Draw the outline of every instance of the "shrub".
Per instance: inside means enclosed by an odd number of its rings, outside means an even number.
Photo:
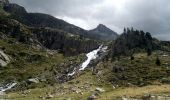
[[[161,65],[161,62],[158,56],[156,60],[156,65],[159,66]]]

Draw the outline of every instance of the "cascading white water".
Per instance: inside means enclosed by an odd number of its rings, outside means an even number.
[[[79,70],[83,70],[89,65],[90,61],[95,59],[99,56],[98,55],[97,53],[101,50],[102,46],[102,44],[98,49],[94,50],[93,51],[88,53],[87,55],[86,53],[87,59],[85,62],[83,62]]]
[[[18,83],[10,83],[5,86],[3,87],[0,87],[0,95],[3,95],[5,91],[9,90],[17,84]]]
[[[99,51],[104,52],[106,52],[107,48],[107,46],[105,46],[101,45],[98,49],[92,51],[86,54],[87,58],[88,59],[84,61],[81,65],[79,70],[81,71],[85,69],[87,66],[88,68],[88,66],[92,60],[96,59],[98,57],[98,53]],[[68,76],[73,76],[75,73],[75,68],[73,72],[68,74]]]
[[[75,70],[74,68],[73,72],[68,74],[67,76],[73,76],[75,74]]]

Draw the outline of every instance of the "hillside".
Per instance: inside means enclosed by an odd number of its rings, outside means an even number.
[[[52,50],[58,50],[58,51],[63,53],[66,55],[76,55],[80,53],[85,53],[90,51],[98,47],[98,42],[76,35],[62,31],[57,29],[53,29],[47,28],[48,29],[42,28],[31,28],[24,25],[15,20],[11,19],[6,19],[2,18],[1,21],[1,25],[0,27],[2,31],[1,32],[2,36],[1,37],[5,39],[6,38],[11,37],[16,39],[17,41],[28,44],[37,45],[37,44],[41,46],[45,47]]]
[[[12,18],[16,19],[17,20],[26,25],[33,27],[46,27],[55,28],[66,31],[67,32],[68,32],[81,35],[85,35],[87,34],[86,31],[76,26],[70,24],[64,21],[65,20],[58,19],[50,15],[39,13],[27,13],[27,12],[24,7],[20,6],[16,4],[7,4],[4,6],[4,10],[9,13],[11,14]]]

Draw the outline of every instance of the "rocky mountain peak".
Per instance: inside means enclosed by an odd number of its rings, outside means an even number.
[[[27,13],[24,7],[21,6],[17,4],[7,4],[4,6],[4,10],[9,13],[15,14],[16,15],[20,15],[21,16],[23,14]]]
[[[93,30],[96,31],[100,32],[111,35],[112,34],[117,34],[117,33],[113,31],[104,25],[102,24],[100,24]]]
[[[106,25],[100,24],[96,27],[100,29],[101,28],[108,28],[105,26]]]
[[[112,31],[112,30],[105,26],[106,25],[100,24],[95,28],[95,29],[102,32],[103,31]]]
[[[100,38],[102,40],[115,40],[113,39],[117,38],[117,36],[118,36],[116,32],[113,31],[104,25],[103,24],[99,24],[95,29],[89,31],[89,33],[97,37],[98,38]]]
[[[9,4],[9,1],[7,0],[0,0],[0,5],[4,5]]]

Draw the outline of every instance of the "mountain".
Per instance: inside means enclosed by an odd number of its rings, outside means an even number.
[[[74,25],[68,23],[63,20],[59,19],[47,14],[37,13],[28,13],[25,9],[25,8],[19,5],[15,4],[8,4],[4,6],[4,10],[12,15],[11,16],[11,17],[20,22],[31,27],[46,27],[55,28],[66,31],[67,32],[69,32],[75,34],[82,35],[86,36],[87,32],[85,30],[78,27]]]
[[[84,34],[86,31],[80,28],[70,24],[62,20],[58,19],[46,14],[34,13],[27,13],[27,12],[24,7],[22,7],[16,4],[12,4],[8,3],[6,0],[2,2],[0,2],[1,5],[0,12],[6,14],[7,12],[6,16],[1,15],[0,18],[0,30],[1,28],[0,34],[1,34],[0,38],[2,39],[13,38],[18,42],[24,43],[25,44],[41,46],[43,48],[49,49],[52,50],[57,50],[57,51],[62,53],[66,56],[70,56],[77,55],[81,53],[86,53],[94,49],[98,48],[99,44],[99,42],[92,39],[87,38]]]
[[[118,36],[118,34],[110,29],[104,25],[103,24],[99,24],[95,29],[91,30],[88,31],[89,35],[92,37],[97,38],[95,39],[106,40],[113,40],[117,38]]]
[[[105,26],[101,24],[95,29],[88,31],[74,25],[66,22],[63,20],[59,19],[47,14],[37,13],[28,13],[25,9],[25,8],[19,5],[15,4],[8,4],[6,3],[4,7],[4,10],[12,15],[11,16],[11,17],[28,26],[33,27],[47,27],[59,29],[73,34],[80,35],[81,35],[88,38],[99,40],[113,40],[118,36],[116,32],[113,31]]]

